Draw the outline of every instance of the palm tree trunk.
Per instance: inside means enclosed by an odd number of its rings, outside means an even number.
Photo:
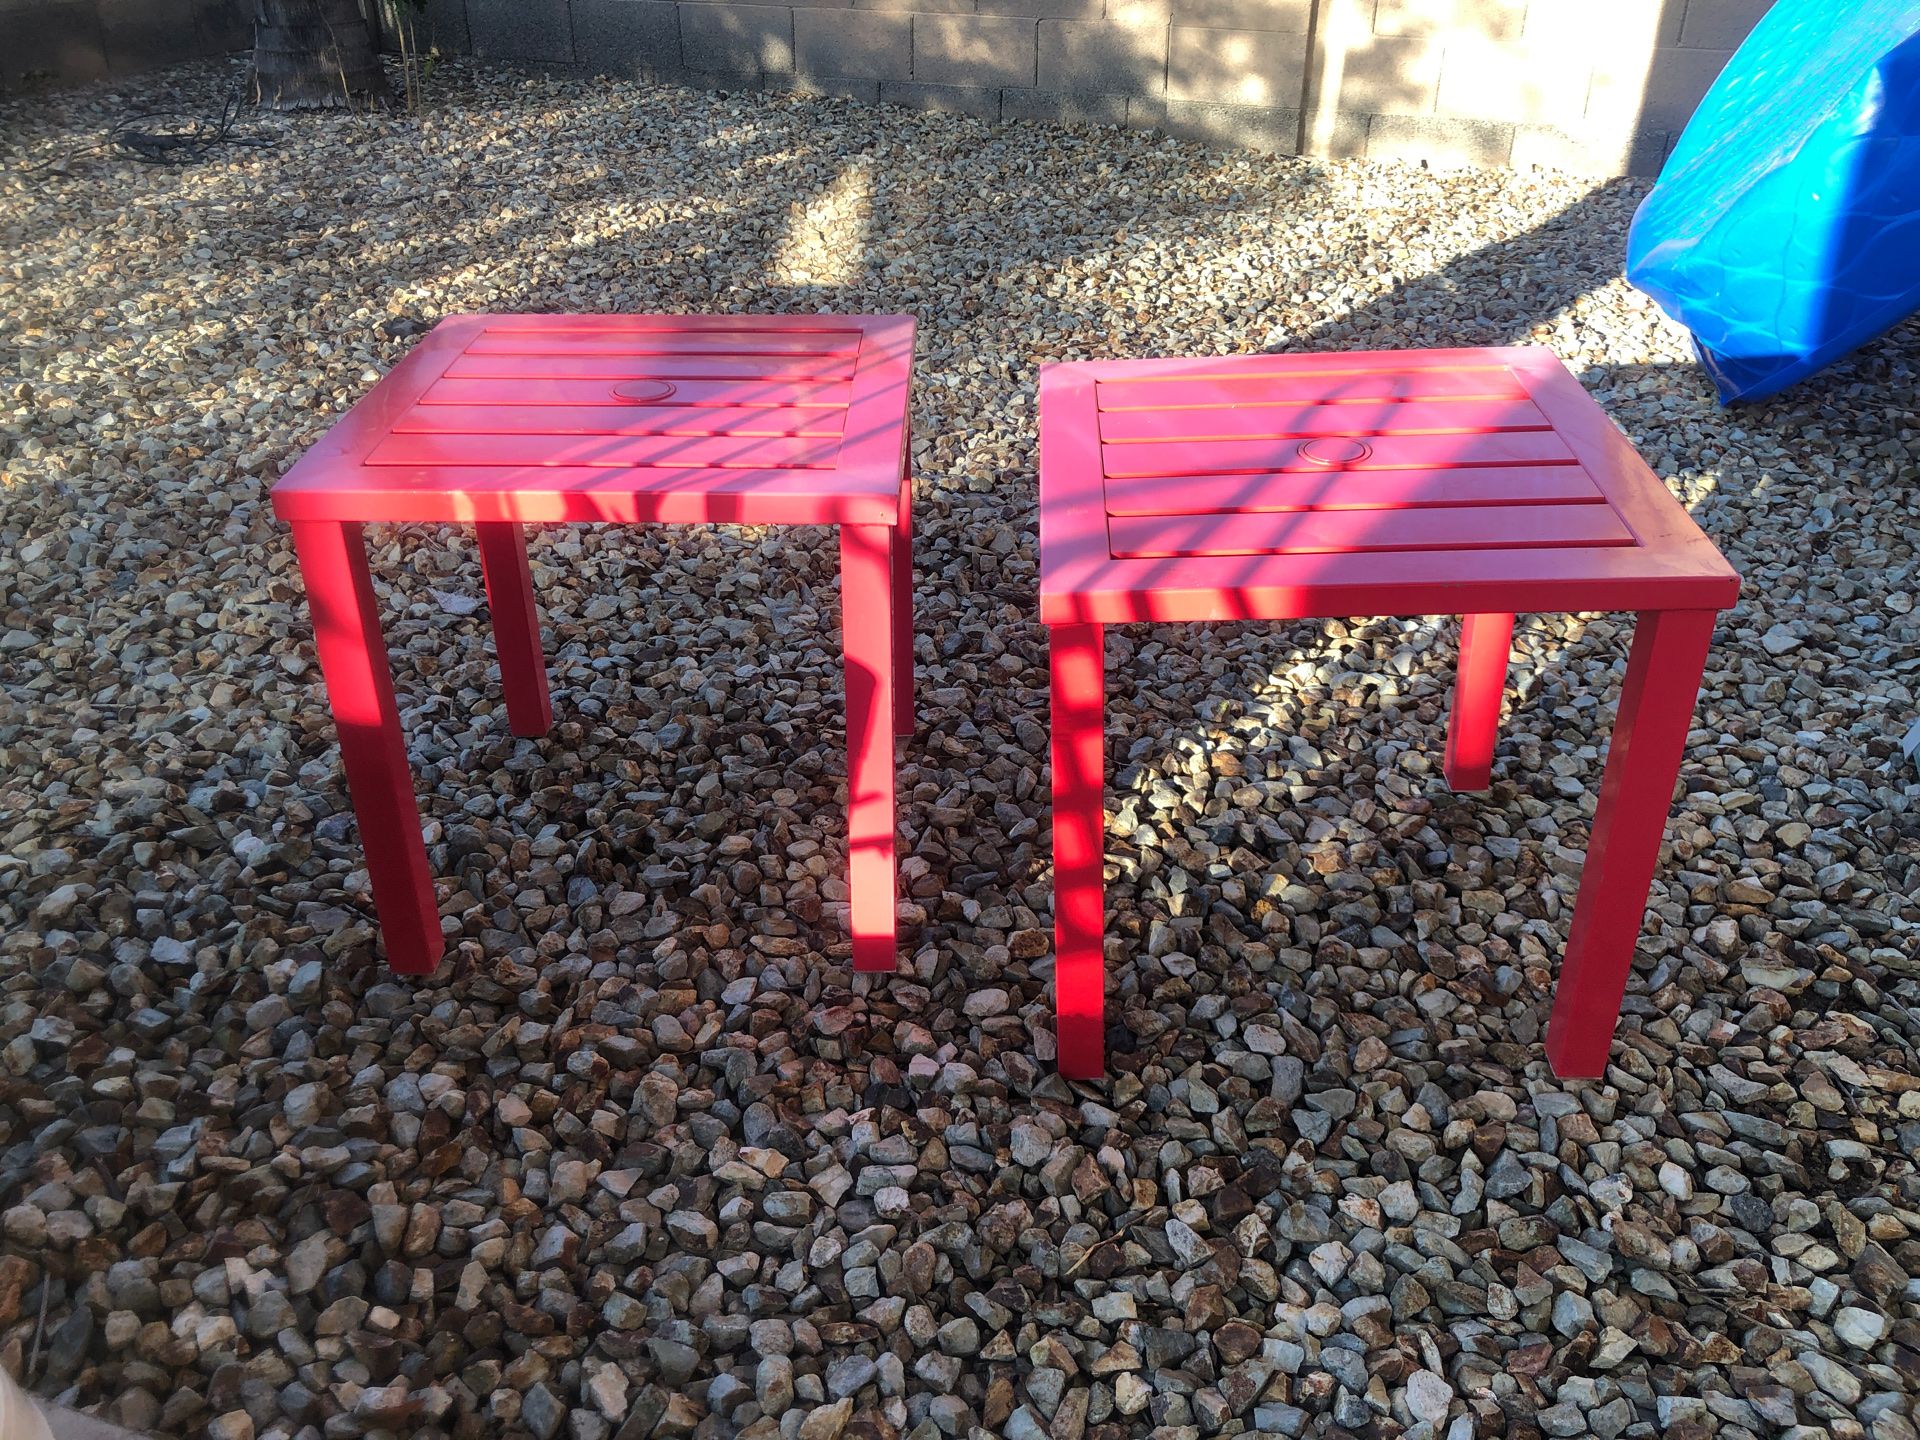
[[[357,0],[256,0],[256,34],[254,54],[253,86],[255,103],[278,110],[371,104],[388,96],[387,82],[377,54],[373,29]]]

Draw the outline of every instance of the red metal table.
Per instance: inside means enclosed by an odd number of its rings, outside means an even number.
[[[1636,611],[1636,628],[1545,1047],[1556,1074],[1579,1078],[1604,1072],[1716,615],[1736,601],[1739,577],[1574,378],[1546,349],[1504,348],[1072,363],[1046,367],[1040,385],[1041,618],[1050,627],[1057,942],[1055,985],[1060,1069],[1077,1078],[1103,1071],[1103,626],[1110,623],[1455,614],[1465,617],[1444,771],[1456,790],[1488,787],[1514,615],[1518,611]]]
[[[511,731],[538,737],[552,717],[522,525],[543,522],[821,524],[839,525],[849,758],[849,879],[854,965],[864,971],[895,967],[895,733],[911,734],[913,706],[908,397],[914,326],[910,316],[467,315],[445,319],[293,466],[272,492],[276,513],[291,523],[389,962],[397,972],[430,972],[444,945],[361,529],[368,522],[441,521],[475,525]]]

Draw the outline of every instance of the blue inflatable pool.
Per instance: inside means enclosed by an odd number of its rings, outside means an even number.
[[[1920,0],[1777,0],[1727,66],[1692,118],[1630,229],[1627,278],[1688,328],[1724,402],[1765,397],[1817,371],[1920,308]]]

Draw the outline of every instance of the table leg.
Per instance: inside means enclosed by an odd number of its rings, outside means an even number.
[[[529,737],[544,735],[551,728],[552,710],[541,644],[536,604],[522,526],[516,522],[481,522],[476,526],[510,729],[514,735]]]
[[[911,500],[912,496],[912,479],[910,473],[902,479],[898,516],[892,546],[894,681],[894,731],[899,736],[911,736],[914,731],[914,622]]]
[[[1449,724],[1443,770],[1449,786],[1456,791],[1479,791],[1488,789],[1494,749],[1496,744],[1514,620],[1514,615],[1489,613],[1464,616],[1454,702]]]
[[[1545,1052],[1555,1074],[1565,1079],[1602,1076],[1638,938],[1715,621],[1712,611],[1645,612],[1638,617],[1570,932],[1548,1026]]]
[[[1104,1072],[1104,891],[1104,723],[1103,626],[1089,623],[1053,626],[1050,632],[1056,936],[1055,978],[1058,1062],[1061,1073],[1069,1078],[1097,1078]]]
[[[890,615],[895,577],[892,525],[840,526],[843,629],[848,738],[849,880],[854,969],[858,971],[892,971],[896,965],[895,769],[892,725],[896,618]]]
[[[445,948],[399,719],[360,524],[297,521],[292,528],[315,631],[318,655],[338,734],[343,764],[372,883],[375,905],[392,970],[425,975],[433,970]]]

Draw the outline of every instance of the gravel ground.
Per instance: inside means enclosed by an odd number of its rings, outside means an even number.
[[[448,65],[423,116],[261,122],[281,143],[176,171],[65,153],[131,107],[215,104],[229,76],[215,67],[0,110],[0,295],[9,370],[0,418],[0,1360],[40,1391],[166,1435],[796,1437],[1615,1436],[1910,1440],[1920,1349],[1915,777],[1897,748],[1916,711],[1914,327],[1774,405],[1721,413],[1672,329],[1616,273],[1638,183],[1277,161],[1108,131],[1000,126],[822,101],[550,82]],[[1112,638],[1112,1076],[1070,1088],[1051,1071],[1044,632],[1034,623],[1034,370],[1052,358],[1514,341],[1557,348],[1746,574],[1746,599],[1723,621],[1619,1039],[1605,1083],[1556,1084],[1538,1049],[1628,633],[1618,617],[1524,618],[1492,795],[1455,799],[1438,781],[1455,621],[1116,630]],[[845,945],[835,544],[829,531],[548,531],[534,545],[559,723],[537,743],[506,734],[470,537],[440,527],[372,533],[450,951],[435,977],[397,984],[384,972],[287,536],[266,503],[276,474],[440,314],[481,309],[909,309],[922,321],[916,420],[922,725],[902,751],[903,971],[854,979]]]

